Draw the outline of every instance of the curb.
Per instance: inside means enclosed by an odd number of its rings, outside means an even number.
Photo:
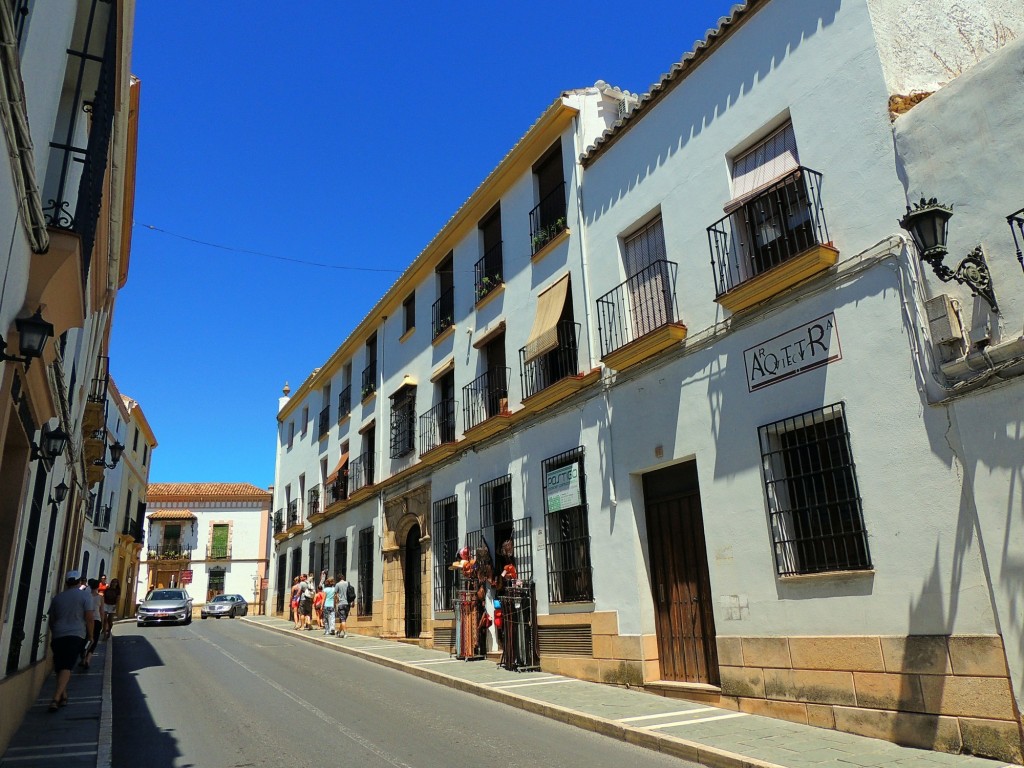
[[[105,642],[103,681],[100,708],[100,713],[96,763],[96,768],[112,768],[112,729],[113,725],[112,706],[112,655],[113,638],[111,635]]]
[[[780,765],[705,745],[700,743],[664,734],[658,734],[628,726],[621,723],[556,705],[540,702],[512,693],[449,677],[434,671],[324,640],[319,637],[311,637],[283,627],[276,627],[241,616],[240,621],[270,631],[366,660],[438,684],[516,708],[640,747],[715,768],[786,768]]]

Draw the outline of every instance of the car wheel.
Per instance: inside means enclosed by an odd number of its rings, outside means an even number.
[[[138,621],[137,622],[137,627],[141,627],[140,628],[145,626],[144,622]]]
[[[190,614],[185,620],[184,624],[186,625],[186,626],[191,624],[192,620],[192,616]]]
[[[207,615],[203,614],[202,613],[201,618],[202,620],[206,620],[208,617]]]
[[[221,617],[222,616],[218,614],[215,618],[219,620]]]
[[[234,619],[236,615],[234,609],[231,609],[229,616],[230,618]]]

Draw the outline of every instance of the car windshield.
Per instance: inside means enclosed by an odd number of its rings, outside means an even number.
[[[166,601],[164,600],[185,600],[185,593],[180,590],[156,590],[150,593],[146,600]]]
[[[229,595],[219,595],[215,597],[210,601],[215,603],[219,602],[231,602],[233,599],[233,597]]]

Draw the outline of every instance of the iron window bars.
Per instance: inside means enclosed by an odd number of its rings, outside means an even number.
[[[377,361],[373,358],[362,371],[361,384],[361,400],[365,400],[372,394],[376,392],[377,384]]]
[[[836,403],[762,426],[758,430],[769,518],[778,576],[782,576],[872,568],[844,405]]]
[[[331,554],[330,545],[330,536],[326,536],[321,540],[320,547],[320,561],[321,569],[327,572],[328,576],[332,575],[331,572],[331,562],[330,558]]]
[[[215,524],[212,528],[211,542],[208,559],[228,559],[231,555],[231,546],[229,542],[230,532],[230,526],[226,524]]]
[[[432,305],[432,339],[435,339],[454,323],[454,286],[443,291],[438,298]]]
[[[666,325],[680,322],[675,290],[678,264],[665,260],[658,260],[641,270],[597,300],[599,335],[602,357]]]
[[[518,580],[532,580],[532,530],[530,518],[513,519],[512,486],[512,475],[510,474],[481,484],[480,516],[482,528],[493,544],[494,575],[499,576],[505,566],[511,564],[515,566]]]
[[[527,361],[527,347],[520,348],[521,377],[522,395],[525,400],[562,379],[579,374],[578,357],[578,343],[581,327],[579,323],[563,321],[558,323],[556,329],[558,345],[552,350]]]
[[[372,526],[360,530],[359,535],[358,593],[357,598],[358,612],[359,616],[372,616],[373,565],[374,557],[373,537],[374,533]]]
[[[61,141],[50,141],[53,158],[50,164],[57,176],[53,186],[44,210],[47,226],[76,232],[82,238],[82,276],[83,282],[88,274],[99,215],[114,117],[116,89],[117,3],[92,0],[86,20],[67,51],[69,59],[65,79],[74,89],[65,116],[66,126]],[[77,177],[77,198],[71,192]],[[90,115],[83,124],[82,114]]]
[[[566,208],[565,181],[549,192],[530,212],[530,229],[532,254],[535,254],[567,227]]]
[[[290,528],[301,524],[298,507],[298,499],[293,499],[288,504],[288,527]]]
[[[308,580],[312,583],[314,583],[315,577],[318,572],[316,565],[317,542],[310,540],[308,548],[308,567],[307,572]]]
[[[320,513],[321,509],[320,502],[320,487],[318,485],[309,489],[307,493],[307,517],[311,517]]]
[[[351,412],[351,383],[341,391],[338,396],[338,423],[340,424]]]
[[[327,486],[329,496],[330,500],[329,503],[334,503],[348,499],[348,479],[349,471],[347,466],[340,470],[336,479]]]
[[[284,533],[285,528],[285,522],[284,509],[278,509],[274,515],[273,530],[274,534]]]
[[[324,406],[319,415],[318,432],[318,438],[322,439],[324,437],[328,434],[330,427],[330,405],[328,404]]]
[[[490,368],[463,388],[464,429],[468,430],[499,414],[508,412],[508,381],[512,370],[508,368]]]
[[[390,446],[390,458],[395,459],[403,457],[414,451],[415,447],[415,404],[416,388],[412,386],[405,386],[397,393],[391,397]]]
[[[724,217],[707,228],[716,293],[719,297],[749,280],[805,252],[814,246],[830,242],[821,197],[822,174],[804,167],[799,167],[773,183]]]
[[[549,599],[553,603],[588,601],[593,600],[592,572],[584,458],[584,448],[581,446],[544,460],[542,465]]]
[[[348,540],[346,536],[336,540],[334,546],[334,567],[336,571],[335,577],[343,576],[347,574],[348,558]]]
[[[475,289],[475,301],[479,302],[503,282],[502,273],[502,241],[498,241],[487,250],[474,266]]]
[[[434,502],[432,506],[433,532],[433,541],[435,545],[434,572],[434,611],[453,611],[457,572],[449,567],[458,556],[458,548],[457,497],[453,495]]]
[[[367,452],[350,461],[348,479],[348,491],[349,495],[353,494],[365,487],[373,484],[373,453]]]
[[[1007,221],[1011,229],[1014,241],[1016,252],[1016,256],[1024,271],[1024,207],[1022,209],[1008,216]]]
[[[457,402],[450,398],[441,401],[419,417],[420,424],[419,447],[420,456],[441,445],[455,442],[456,434],[456,420]]]
[[[284,612],[286,594],[288,593],[287,570],[287,555],[283,553],[278,555],[277,562],[277,579],[276,610],[279,614]]]

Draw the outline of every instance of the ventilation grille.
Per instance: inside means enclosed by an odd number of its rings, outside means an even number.
[[[590,625],[567,625],[565,626],[538,626],[538,648],[540,656],[553,655],[580,656],[593,657],[593,640]]]
[[[434,639],[434,648],[439,650],[448,649],[452,647],[454,643],[454,628],[450,627],[435,627],[433,631]]]

